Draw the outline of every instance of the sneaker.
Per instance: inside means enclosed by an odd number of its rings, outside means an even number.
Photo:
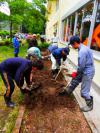
[[[82,110],[80,111],[87,112],[93,110],[93,97],[91,95],[91,99],[87,100],[85,100],[86,102],[86,106],[79,108]]]
[[[81,111],[83,112],[87,112],[93,110],[93,106],[86,106],[88,105],[85,106],[80,108]]]
[[[7,107],[15,108],[13,107],[15,107],[15,103],[11,101],[10,101],[6,103]]]

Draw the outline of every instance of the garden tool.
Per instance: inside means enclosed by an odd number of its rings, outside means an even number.
[[[58,94],[61,95],[63,96],[64,95],[70,95],[72,93],[82,80],[82,74],[80,73],[76,74],[78,73],[74,72],[71,74],[72,79],[67,85],[67,86],[63,88],[63,91]]]
[[[68,72],[68,69],[63,65],[61,65],[59,70],[55,78],[55,80],[56,80],[63,69],[66,69]]]

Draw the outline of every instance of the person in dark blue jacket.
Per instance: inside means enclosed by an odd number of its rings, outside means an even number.
[[[6,91],[4,95],[5,102],[8,107],[13,107],[16,105],[11,101],[11,97],[15,87],[14,82],[15,81],[17,85],[23,93],[32,91],[30,89],[31,82],[30,77],[32,69],[32,67],[34,67],[40,70],[43,68],[43,63],[39,60],[32,61],[25,59],[17,57],[15,58],[9,58],[4,61],[0,64],[0,71],[2,79],[6,87]],[[26,81],[26,87],[24,84],[24,78]]]
[[[15,33],[15,35],[12,41],[13,41],[14,52],[14,56],[17,57],[18,57],[19,49],[19,42],[18,37]]]
[[[54,49],[51,53],[51,57],[52,65],[52,70],[53,78],[55,78],[55,77],[58,72],[59,68],[61,65],[61,60],[62,58],[64,62],[67,58],[67,55],[69,55],[69,47],[64,47],[66,48],[58,48]]]

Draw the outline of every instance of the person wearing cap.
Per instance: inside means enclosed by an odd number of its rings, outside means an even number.
[[[92,52],[89,47],[86,46],[81,43],[79,37],[75,36],[72,36],[70,39],[70,43],[74,49],[78,49],[78,65],[76,77],[73,78],[70,83],[70,84],[65,88],[66,89],[59,94],[61,95],[65,94],[70,95],[79,84],[81,82],[82,82],[81,87],[81,95],[85,100],[86,104],[87,105],[83,107],[82,106],[81,111],[86,112],[91,111],[93,108],[93,96],[90,96],[90,91],[92,80],[94,76],[95,72],[94,62]]]
[[[14,56],[17,57],[18,57],[19,49],[19,44],[18,35],[16,33],[14,37],[12,40],[13,45],[14,49]]]
[[[39,48],[35,47],[32,47],[28,49],[27,52],[26,58],[29,59],[32,57],[35,57],[37,59],[41,59],[42,58],[41,53]]]
[[[37,47],[38,45],[36,37],[37,38],[36,34],[35,33],[34,35],[33,33],[32,38],[29,43],[28,49],[32,47]]]
[[[1,76],[6,88],[6,93],[5,91],[4,98],[5,102],[8,107],[13,107],[16,105],[11,101],[11,97],[15,87],[14,80],[16,84],[20,89],[22,93],[30,93],[32,89],[29,88],[33,87],[31,85],[31,80],[33,79],[30,79],[33,66],[35,69],[33,70],[39,69],[39,70],[43,69],[43,65],[42,61],[38,60],[31,61],[29,60],[17,57],[15,58],[9,58],[3,61],[0,65],[0,72]],[[25,85],[24,80],[25,78],[26,83]]]
[[[57,48],[52,51],[51,50],[51,54],[52,68],[52,73],[54,79],[55,77],[58,72],[61,65],[61,58],[64,62],[67,58],[67,55],[69,55],[69,47],[64,47],[66,48]]]

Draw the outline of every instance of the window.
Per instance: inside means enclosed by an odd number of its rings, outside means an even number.
[[[69,41],[71,36],[73,35],[74,29],[75,18],[75,14],[71,15],[68,19],[69,19],[69,22],[67,27],[67,31],[68,33],[67,32],[68,37],[68,41]]]
[[[78,14],[78,18],[77,22],[75,35],[76,35],[81,38],[81,36],[82,32],[81,34],[82,28],[82,20],[83,14],[83,10],[78,11],[79,13]]]
[[[89,34],[91,22],[92,21],[92,17],[93,7],[94,3],[92,2],[91,2],[83,9],[84,11],[82,22],[82,29],[81,33],[82,37],[81,35],[82,39],[81,37],[83,44],[87,45],[88,41]]]

